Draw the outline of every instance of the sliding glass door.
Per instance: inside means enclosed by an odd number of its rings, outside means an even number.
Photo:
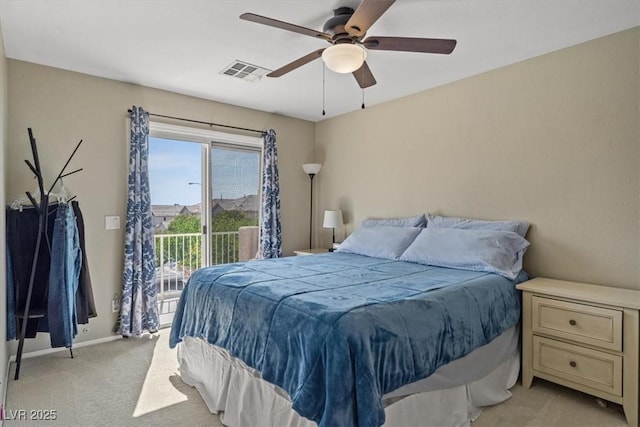
[[[260,149],[234,147],[226,144],[212,143],[210,154],[210,175],[211,179],[210,192],[211,207],[210,254],[210,261],[212,265],[231,262],[253,258],[257,251],[257,242],[259,215],[260,159]]]
[[[253,258],[257,252],[258,236],[261,143],[255,137],[244,143],[220,142],[223,136],[171,126],[168,132],[165,126],[158,130],[151,126],[151,136],[149,142],[149,172],[153,223],[155,232],[156,274],[156,284],[162,324],[169,324],[172,320],[180,294],[192,273],[199,268],[212,265],[235,262]],[[211,136],[217,138],[212,143]]]

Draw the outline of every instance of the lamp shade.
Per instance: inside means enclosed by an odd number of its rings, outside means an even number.
[[[321,167],[321,164],[317,163],[311,163],[307,164],[303,164],[302,167],[305,173],[310,174],[316,174],[320,171]]]
[[[339,228],[343,226],[342,214],[341,210],[325,210],[324,213],[323,228]]]
[[[325,49],[322,54],[322,58],[328,68],[337,73],[350,73],[359,69],[366,58],[366,51],[361,46],[353,44],[343,43],[341,44],[336,44]]]

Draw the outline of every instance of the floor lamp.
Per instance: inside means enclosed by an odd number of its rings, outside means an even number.
[[[310,214],[309,237],[309,248],[312,249],[312,230],[313,222],[312,224],[313,214],[313,179],[315,175],[319,172],[321,168],[321,164],[317,163],[312,163],[308,164],[303,164],[302,167],[305,173],[309,174],[310,180]]]

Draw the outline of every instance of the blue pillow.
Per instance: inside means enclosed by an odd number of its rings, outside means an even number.
[[[406,227],[426,227],[426,218],[424,214],[415,216],[410,217],[394,218],[370,218],[366,219],[361,222],[361,227],[383,226]]]
[[[347,252],[379,258],[392,259],[398,259],[413,241],[423,228],[411,227],[378,226],[374,227],[363,227],[355,231],[342,242],[336,252]]]
[[[474,219],[470,218],[452,217],[448,217],[437,215],[433,215],[429,214],[427,218],[427,227],[438,228],[474,229],[505,231],[517,232],[521,237],[525,237],[529,227],[528,223],[524,221],[511,220],[499,221]]]
[[[505,231],[433,228],[427,227],[417,236],[413,242],[401,256],[400,260],[424,264],[458,269],[496,273],[513,280],[522,269],[522,259],[529,242],[515,232]]]

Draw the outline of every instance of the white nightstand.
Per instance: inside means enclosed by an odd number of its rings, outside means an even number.
[[[294,253],[298,256],[303,256],[315,254],[326,253],[328,252],[328,249],[324,248],[311,248],[313,249],[294,250]]]
[[[639,371],[640,291],[542,278],[537,278],[519,284],[515,287],[523,291],[523,323],[522,352],[523,386],[529,389],[535,376],[623,405],[627,422],[633,427],[638,427],[639,405]]]

